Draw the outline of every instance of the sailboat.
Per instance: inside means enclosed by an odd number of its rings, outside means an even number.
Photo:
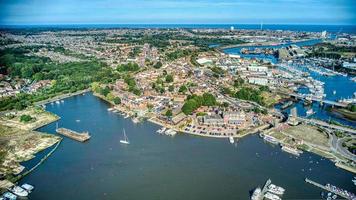
[[[120,143],[126,144],[130,144],[128,140],[128,137],[126,136],[125,129],[123,129],[124,139],[119,141],[121,142]]]

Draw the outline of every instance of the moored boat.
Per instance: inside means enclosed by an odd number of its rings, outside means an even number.
[[[283,195],[285,191],[285,189],[281,187],[277,186],[273,184],[270,184],[267,188],[269,192],[270,192],[277,195]]]
[[[25,183],[26,184],[23,184],[22,183],[21,188],[25,189],[28,193],[31,193],[33,190],[34,188],[35,187],[29,184]]]
[[[294,155],[298,156],[303,152],[299,150],[298,149],[287,146],[282,146],[281,149],[286,152],[289,153],[293,154]]]
[[[16,195],[20,197],[26,197],[28,196],[28,192],[24,189],[18,186],[14,186],[14,187],[10,189],[11,192]]]
[[[165,134],[171,136],[177,135],[176,134],[177,132],[172,129],[169,129],[165,131]]]
[[[229,142],[232,144],[235,142],[233,137],[231,135],[229,138]]]
[[[268,192],[264,195],[265,200],[266,199],[271,200],[280,200],[282,199],[278,196],[272,193]]]
[[[164,127],[163,127],[155,132],[158,132],[156,133],[163,134],[165,132],[166,128]]]
[[[278,140],[277,139],[273,137],[268,135],[264,135],[264,137],[263,137],[265,141],[269,142],[273,144],[279,144]]]
[[[5,192],[2,196],[4,199],[9,200],[16,200],[17,198],[18,197],[10,192]]]
[[[254,191],[252,195],[251,196],[251,200],[260,200],[262,196],[262,191],[260,187],[257,187]]]

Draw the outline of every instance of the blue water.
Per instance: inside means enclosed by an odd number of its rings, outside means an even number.
[[[256,30],[260,29],[260,24],[58,24],[56,25],[0,25],[0,28],[50,28],[67,29],[98,28],[152,28],[200,28],[229,29],[232,25],[236,29],[252,29]],[[320,32],[325,30],[328,32],[337,33],[339,32],[344,33],[348,33],[352,34],[356,33],[356,25],[301,25],[279,24],[264,24],[262,29],[269,30],[282,30],[297,31],[316,32]]]
[[[153,200],[160,199],[202,199],[211,200],[222,199],[227,200],[248,199],[250,191],[270,178],[276,184],[286,188],[285,199],[316,199],[320,197],[320,190],[304,182],[305,176],[325,184],[329,182],[345,189],[352,191],[354,187],[351,181],[353,174],[335,167],[333,163],[314,154],[304,153],[298,158],[281,151],[279,147],[267,144],[256,135],[249,136],[239,140],[236,145],[230,145],[227,139],[218,139],[197,137],[179,133],[175,138],[159,135],[155,131],[161,127],[148,122],[137,124],[132,123],[130,119],[125,119],[118,115],[107,111],[108,105],[88,92],[85,96],[68,97],[62,105],[47,105],[47,110],[60,116],[59,125],[79,131],[88,130],[92,136],[89,142],[81,143],[65,138],[53,155],[32,173],[21,180],[21,184],[25,182],[32,184],[36,187],[30,198],[37,200],[50,200],[77,199],[81,200],[102,199],[114,200],[137,199]],[[118,142],[122,137],[123,127],[131,143],[130,145],[123,145]],[[55,122],[38,130],[55,134]],[[34,165],[38,161],[32,160],[23,164],[28,168]],[[41,158],[46,152],[37,154],[37,159]]]

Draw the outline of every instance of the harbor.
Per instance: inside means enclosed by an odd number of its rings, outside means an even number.
[[[229,144],[228,139],[203,138],[185,134],[178,134],[174,137],[164,137],[156,132],[162,127],[147,121],[137,124],[133,123],[131,119],[108,111],[109,105],[89,93],[85,97],[81,95],[67,99],[65,104],[57,105],[47,105],[46,109],[61,117],[59,123],[63,126],[72,130],[88,130],[92,138],[90,142],[85,145],[79,145],[71,140],[64,139],[54,155],[50,157],[50,162],[45,162],[34,171],[19,181],[19,184],[30,183],[37,188],[31,193],[31,199],[66,199],[75,198],[80,200],[89,199],[106,199],[113,200],[124,195],[131,199],[157,199],[157,194],[166,199],[172,199],[175,195],[189,200],[191,196],[198,196],[207,200],[220,199],[247,199],[251,197],[248,191],[270,178],[274,184],[285,188],[283,199],[303,198],[312,199],[321,198],[319,189],[304,183],[304,177],[321,177],[315,180],[319,182],[330,182],[332,179],[334,184],[349,191],[354,187],[352,182],[353,174],[338,168],[331,161],[306,151],[297,158],[281,151],[280,146],[274,146],[264,142],[256,135],[250,135],[239,139],[237,146]],[[55,134],[56,124],[52,123],[39,129],[41,131]],[[124,135],[122,129],[126,129],[126,134],[130,141],[130,145],[119,144]],[[23,164],[27,169],[33,167],[37,162],[30,161]],[[77,180],[82,184],[75,188],[69,186]],[[56,187],[51,187],[50,180],[62,180],[56,183]],[[77,191],[84,191],[95,186],[97,190],[90,190],[79,195]],[[160,187],[151,187],[144,189],[149,185],[157,185]],[[80,104],[74,111],[72,106]],[[45,153],[35,155],[42,158]],[[216,174],[211,173],[212,169],[216,170]],[[289,189],[298,186],[298,190]],[[256,173],[251,174],[245,173],[247,171]],[[43,173],[47,178],[43,180]],[[127,192],[134,190],[138,192]],[[94,118],[89,116],[99,116]]]

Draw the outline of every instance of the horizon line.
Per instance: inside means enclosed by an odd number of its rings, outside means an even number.
[[[260,23],[40,23],[38,24],[0,24],[0,26],[51,26],[70,25],[260,25]],[[306,26],[314,25],[335,26],[356,26],[356,24],[348,24],[344,23],[338,24],[330,23],[322,24],[324,23],[317,24],[319,23],[263,23],[264,27],[266,25],[308,25]]]

